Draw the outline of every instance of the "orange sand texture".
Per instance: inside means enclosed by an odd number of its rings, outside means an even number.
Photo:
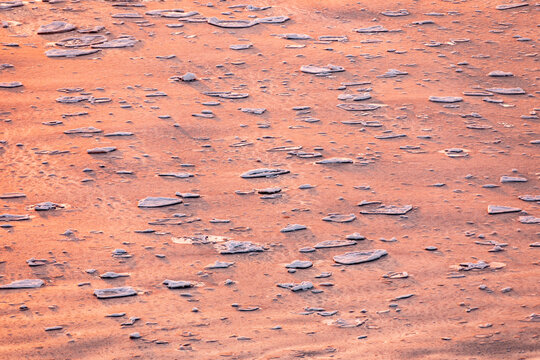
[[[27,2],[14,9],[0,2],[0,64],[0,91],[0,207],[0,269],[0,286],[24,279],[42,279],[44,285],[34,289],[0,289],[0,359],[540,359],[539,160],[539,3],[498,11],[502,0],[468,1],[215,1],[128,1],[73,1]],[[78,30],[104,25],[99,34],[110,40],[129,35],[136,41],[132,47],[107,49],[77,58],[52,58],[45,55],[61,39],[84,36]],[[223,28],[208,23],[208,18],[250,20],[275,16],[289,17],[284,23],[260,23],[247,28]],[[337,254],[383,249],[387,255],[370,262],[344,266],[333,260]],[[139,208],[138,201],[147,197],[181,198],[185,193],[200,194],[198,198],[185,197],[182,204],[156,208]],[[254,243],[262,251],[238,254],[219,254],[226,240]],[[137,296],[98,300],[93,290],[130,286]],[[78,27],[76,31],[38,36],[39,26],[62,20]],[[361,234],[350,246],[301,251],[325,240],[344,240],[352,233]],[[258,168],[289,170],[284,175],[247,179],[239,175]],[[402,215],[367,214],[382,205],[413,206]],[[302,65],[325,66],[343,66],[344,72],[302,73]],[[250,94],[240,99],[217,98],[203,94],[212,90]],[[314,288],[296,292],[276,284],[310,282]],[[198,13],[179,19],[180,10],[148,16],[148,10],[181,9]],[[163,280],[190,281],[192,288],[168,289]],[[284,267],[295,260],[311,261],[311,268],[293,270]],[[70,104],[56,102],[61,96],[87,96],[86,101]],[[329,214],[350,215],[349,222],[322,221]],[[462,98],[456,103],[432,102],[430,96]],[[35,212],[36,203],[57,203],[56,209]],[[71,134],[63,132],[89,126],[102,131]],[[348,163],[317,164],[316,161],[346,157]],[[305,230],[281,233],[288,224],[305,225]],[[225,269],[207,269],[216,261],[235,263]],[[114,279],[100,279],[106,271],[130,275]],[[108,154],[88,154],[88,149],[114,147]],[[158,174],[188,172],[192,178],[163,177]],[[378,24],[388,32],[355,32]],[[528,181],[501,183],[501,176],[521,177]],[[505,206],[502,214],[487,214],[489,206]],[[522,95],[507,95],[496,89],[522,89]],[[187,83],[178,78],[190,71],[198,79]],[[407,9],[404,16],[387,16],[381,12]],[[244,112],[240,108],[265,108],[263,115]],[[30,215],[28,220],[13,221],[4,215]],[[288,39],[283,34],[306,34],[307,40]],[[260,194],[258,190],[277,187],[278,195]],[[112,256],[114,249],[124,249],[132,257]],[[365,110],[346,111],[338,104],[351,104]],[[487,76],[492,70],[512,73],[504,77]],[[228,48],[236,44],[253,44],[243,51]],[[325,35],[340,36],[340,41],[319,40]],[[104,136],[121,130],[132,136]],[[7,198],[6,193],[23,193],[25,197]],[[403,75],[382,76],[394,68]],[[11,82],[22,82],[22,87],[5,88]],[[262,10],[241,5],[271,6]],[[138,13],[134,18],[114,15]],[[28,259],[43,260],[30,266]]]

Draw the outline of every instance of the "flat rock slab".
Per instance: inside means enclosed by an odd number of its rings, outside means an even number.
[[[97,49],[122,48],[129,47],[133,47],[137,42],[138,41],[132,38],[117,38],[119,39],[115,39],[97,44],[92,45],[92,48]]]
[[[184,172],[179,172],[177,173],[159,173],[158,176],[165,177],[170,177],[179,178],[183,179],[193,177],[194,175],[190,173]]]
[[[217,246],[218,250],[220,254],[236,254],[241,253],[260,252],[265,251],[263,247],[257,244],[251,242],[245,241],[246,242],[238,241],[233,241],[231,240]]]
[[[373,209],[369,209],[361,210],[360,213],[363,214],[371,214],[392,215],[403,215],[412,210],[412,205],[402,205],[404,206],[396,205],[382,205],[378,207]]]
[[[24,85],[20,82],[16,81],[12,82],[0,82],[0,88],[15,88],[23,86]]]
[[[22,193],[3,193],[5,194],[0,194],[0,199],[11,199],[22,198],[26,197],[26,194]]]
[[[376,25],[374,26],[370,26],[370,27],[354,29],[355,32],[362,33],[375,33],[388,32],[389,30],[385,28],[381,25]]]
[[[306,281],[302,282],[298,284],[294,283],[281,283],[277,284],[277,287],[288,289],[294,292],[303,291],[309,290],[313,288],[313,283]]]
[[[341,255],[337,255],[332,258],[337,263],[345,265],[349,265],[356,264],[373,261],[378,259],[386,255],[387,255],[387,250],[378,249],[374,250],[369,250],[353,252],[349,252]]]
[[[225,20],[219,19],[215,17],[211,17],[207,19],[207,23],[212,25],[215,26],[225,28],[248,28],[257,25],[259,22],[255,20]]]
[[[126,273],[107,272],[100,275],[100,278],[107,279],[115,279],[121,277],[127,277],[131,276],[127,273]]]
[[[488,205],[487,212],[488,210],[488,214],[501,214],[508,213],[519,212],[523,209],[512,207],[504,206],[492,205]]]
[[[536,202],[540,201],[540,195],[522,195],[518,197],[521,200],[529,202]],[[0,198],[2,198],[2,195],[0,195]]]
[[[221,98],[228,99],[241,99],[246,98],[250,95],[247,93],[237,93],[229,91],[207,91],[202,93],[208,96]]]
[[[500,182],[503,183],[522,182],[527,182],[528,180],[527,178],[521,177],[503,176],[500,178]]]
[[[345,223],[354,221],[356,218],[355,214],[330,214],[322,219],[324,221],[330,222]]]
[[[138,205],[139,208],[152,208],[170,206],[180,204],[184,201],[183,200],[179,198],[156,197],[148,197],[143,199],[139,200]]]
[[[0,221],[19,221],[28,220],[30,219],[29,215],[22,215],[4,214],[0,214]]]
[[[498,94],[505,95],[522,95],[527,93],[521,88],[517,87],[518,88],[492,88],[486,89],[487,91]]]
[[[307,226],[298,224],[293,224],[286,226],[287,227],[281,229],[280,232],[284,233],[298,231],[307,229]]]
[[[8,284],[2,285],[1,284],[0,289],[23,289],[34,288],[38,288],[44,285],[44,281],[40,279],[23,279],[25,280],[20,280],[14,281]]]
[[[382,106],[378,104],[369,104],[341,103],[343,104],[338,104],[337,107],[343,110],[350,111],[373,111],[378,109]]]
[[[316,249],[320,249],[329,248],[342,247],[356,245],[357,243],[356,241],[350,240],[326,240],[328,241],[323,241],[318,243],[313,247]]]
[[[102,35],[84,35],[77,37],[70,37],[62,39],[55,43],[55,45],[69,48],[73,48],[89,46],[98,44],[106,42],[108,38]]]
[[[411,14],[405,9],[399,9],[401,10],[393,11],[385,11],[381,12],[382,15],[390,17],[393,17],[406,16]]]
[[[93,127],[84,127],[80,128],[72,129],[64,131],[64,134],[84,134],[95,133],[99,133],[103,132],[103,130]]]
[[[100,148],[96,148],[88,149],[87,152],[89,154],[104,154],[116,151],[117,148],[115,147],[98,147]]]
[[[48,57],[54,58],[65,57],[69,58],[93,54],[98,52],[101,50],[97,49],[51,49],[47,51],[46,50],[45,55]]]
[[[194,283],[189,281],[179,281],[169,280],[167,279],[163,281],[163,284],[167,286],[167,288],[171,289],[188,288],[194,287]]]
[[[329,159],[325,159],[314,162],[317,164],[348,164],[353,163],[353,159],[347,158],[327,158]]]
[[[519,222],[523,224],[540,224],[540,219],[539,217],[531,216],[520,216],[519,218]]]
[[[116,287],[118,288],[99,289],[95,289],[94,291],[94,295],[99,299],[105,299],[125,297],[137,295],[137,292],[131,287]]]
[[[52,23],[44,25],[41,25],[37,32],[37,34],[43,35],[46,34],[53,34],[67,32],[71,31],[76,29],[76,26],[72,24],[62,21],[53,21]]]
[[[290,171],[289,170],[281,169],[259,168],[261,169],[256,169],[250,170],[242,174],[241,175],[242,178],[253,178],[270,177],[274,177],[276,176],[290,173]]]
[[[518,8],[522,7],[529,6],[529,3],[523,2],[519,3],[503,4],[495,6],[495,8],[498,10],[506,10]]]
[[[310,261],[306,261],[296,260],[288,264],[284,267],[291,269],[305,269],[309,268],[313,266],[313,263]]]
[[[447,96],[430,96],[429,99],[429,101],[437,103],[454,103],[463,101],[463,98],[461,97]]]
[[[300,71],[305,73],[314,74],[324,74],[328,73],[341,72],[345,71],[344,67],[328,64],[328,65],[321,67],[309,65],[305,65],[301,66]]]
[[[22,7],[24,5],[22,1],[3,1],[5,2],[0,2],[0,10],[7,10],[18,7]]]
[[[213,264],[210,264],[206,266],[205,265],[205,269],[221,269],[230,267],[236,263],[232,262],[225,262],[217,261]]]
[[[493,77],[509,77],[514,76],[513,73],[509,72],[508,72],[497,70],[493,71],[492,70],[489,74],[488,72],[488,76]]]
[[[229,46],[229,48],[232,50],[244,50],[249,49],[253,47],[253,44],[234,44]]]

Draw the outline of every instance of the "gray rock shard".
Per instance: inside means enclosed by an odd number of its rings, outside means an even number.
[[[363,214],[371,214],[394,215],[403,215],[412,210],[412,205],[382,205],[378,207],[373,209],[369,209],[361,210],[360,213]]]
[[[323,241],[318,243],[313,247],[316,249],[320,249],[329,248],[342,247],[356,245],[357,243],[356,241],[350,240],[326,240],[328,241]]]
[[[289,170],[281,169],[259,168],[260,169],[256,169],[250,170],[242,174],[241,175],[242,178],[253,178],[270,177],[274,177],[276,176],[290,173],[290,171]]]
[[[344,103],[336,105],[339,108],[348,111],[373,111],[378,109],[382,106],[378,104],[369,104]]]
[[[245,241],[246,242],[238,241],[233,241],[231,240],[217,246],[218,250],[220,254],[234,254],[243,253],[256,252],[260,252],[265,251],[263,247],[257,244],[251,242]]]
[[[430,96],[429,99],[429,101],[437,103],[454,103],[463,101],[463,98],[461,97],[445,96]]]
[[[16,81],[12,82],[0,82],[0,88],[15,88],[23,86],[24,85],[20,82]]]
[[[345,223],[354,221],[356,218],[355,214],[330,214],[322,219],[323,221],[341,223]]]
[[[522,210],[519,208],[504,206],[492,205],[488,205],[487,212],[488,210],[488,214],[499,214],[516,212],[520,212]]]
[[[77,27],[72,24],[66,22],[60,21],[53,21],[52,23],[44,25],[41,25],[37,32],[37,34],[43,35],[48,34],[53,34],[66,32],[71,31],[77,29],[75,28]]]
[[[284,267],[291,269],[305,269],[309,268],[313,266],[313,263],[310,261],[306,261],[296,260],[288,264]]]
[[[48,57],[54,58],[61,57],[75,57],[93,54],[98,52],[101,50],[97,49],[51,49],[47,51],[46,50],[45,55]]]
[[[163,281],[163,284],[167,286],[167,288],[172,289],[186,288],[190,288],[194,286],[194,283],[193,283],[189,281],[179,281],[169,280],[167,279]]]
[[[345,71],[344,67],[328,64],[327,66],[319,67],[318,66],[306,65],[301,66],[300,71],[305,73],[314,74],[323,74],[337,72],[341,72]]]
[[[87,152],[89,154],[103,154],[112,152],[116,150],[118,148],[110,146],[112,147],[103,147],[88,149]]]
[[[356,264],[373,261],[378,259],[386,255],[387,255],[387,250],[378,249],[374,250],[369,250],[353,252],[349,252],[341,255],[337,255],[332,258],[337,263],[345,265],[349,265]]]
[[[139,208],[152,208],[170,206],[180,204],[184,201],[183,200],[179,198],[156,197],[148,197],[141,200],[139,200],[138,205]]]
[[[8,284],[2,285],[0,285],[0,289],[23,289],[34,288],[38,288],[44,285],[44,284],[43,280],[39,279],[23,279],[25,280],[20,280],[14,281]]]
[[[99,289],[95,289],[94,291],[94,295],[99,299],[106,299],[124,297],[132,296],[137,295],[137,292],[131,287],[116,287],[118,288]]]
[[[286,227],[281,229],[280,232],[284,233],[297,231],[306,229],[308,228],[304,225],[296,224],[292,224],[287,226]]]
[[[4,214],[0,214],[0,221],[17,221],[28,220],[30,219],[29,215],[22,215]]]

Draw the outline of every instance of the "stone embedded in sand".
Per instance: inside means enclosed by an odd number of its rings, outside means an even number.
[[[245,179],[251,178],[272,177],[276,176],[290,173],[290,171],[289,170],[281,169],[259,168],[261,169],[256,169],[250,170],[242,174],[241,173],[241,178],[247,178]]]
[[[41,25],[37,32],[37,34],[43,35],[44,34],[53,34],[67,32],[77,29],[75,28],[77,27],[72,24],[66,22],[60,21],[53,21],[52,23],[45,25]]]
[[[358,241],[365,240],[365,236],[362,235],[356,232],[351,234],[350,234],[346,236],[346,239],[349,240],[353,240]]]
[[[501,176],[500,181],[501,183],[505,183],[522,182],[527,182],[528,180],[527,178],[521,177],[503,176]]]
[[[25,280],[20,280],[14,281],[8,284],[2,285],[0,285],[0,289],[21,289],[34,288],[38,288],[44,285],[44,281],[40,279],[23,279]]]
[[[184,201],[183,200],[178,198],[156,197],[148,197],[138,201],[138,207],[143,208],[151,208],[162,207],[180,204]]]
[[[240,110],[245,113],[256,114],[254,115],[259,115],[263,114],[266,110],[266,108],[241,108]]]
[[[260,252],[265,251],[263,247],[257,244],[247,241],[244,242],[240,241],[233,241],[231,240],[217,246],[218,250],[220,254],[236,254],[241,253]]]
[[[114,279],[120,277],[127,277],[131,276],[127,273],[126,273],[107,272],[100,275],[100,278],[105,279]]]
[[[526,94],[526,92],[521,88],[518,87],[514,88],[492,88],[486,89],[487,91],[498,94],[507,95],[519,95]]]
[[[356,245],[357,243],[356,241],[348,240],[326,240],[328,241],[323,241],[316,244],[314,247],[316,249],[330,248],[341,247]]]
[[[0,82],[0,88],[15,88],[23,86],[24,85],[20,82],[16,81],[12,82]]]
[[[450,149],[445,149],[440,152],[442,152],[449,157],[454,158],[459,158],[468,157],[469,155],[468,151],[460,148],[448,148]]]
[[[100,133],[104,131],[102,130],[91,126],[89,127],[85,127],[67,130],[63,132],[66,134],[83,134],[96,133]]]
[[[7,10],[18,7],[22,7],[24,5],[22,1],[4,1],[0,2],[0,10]]]
[[[381,12],[382,15],[390,17],[393,17],[406,16],[411,14],[405,9],[400,9],[396,11],[389,11],[389,10]]]
[[[362,33],[375,33],[388,32],[389,30],[385,28],[381,25],[375,25],[370,27],[354,29],[355,32]]]
[[[215,260],[217,261],[214,264],[210,264],[206,266],[205,265],[205,269],[220,269],[227,268],[235,264],[234,262],[222,262]]]
[[[460,263],[459,266],[459,271],[463,271],[480,270],[490,267],[490,264],[489,264],[481,260],[476,263],[470,263],[472,262],[464,263]]]
[[[222,20],[215,17],[211,17],[207,19],[207,23],[218,27],[227,28],[246,28],[251,27],[258,24],[258,21],[254,20]]]
[[[196,11],[192,11],[185,13],[186,12],[170,11],[164,11],[166,12],[161,12],[160,16],[164,18],[172,18],[183,19],[191,17],[200,14]]]
[[[519,218],[519,222],[523,224],[540,224],[540,218],[533,216],[520,216]]]
[[[195,284],[189,281],[179,281],[169,280],[167,279],[163,281],[163,284],[167,286],[167,288],[172,289],[177,289],[190,288],[194,287]]]
[[[73,57],[82,56],[96,53],[100,51],[99,49],[51,49],[47,51],[46,50],[45,55],[48,57],[56,58],[57,57],[69,57],[67,58]]]
[[[250,95],[247,93],[236,93],[229,91],[207,91],[202,93],[208,96],[229,99],[241,99],[246,98]]]
[[[395,215],[403,215],[412,210],[412,205],[382,205],[378,207],[373,209],[360,210],[360,214],[372,214]]]
[[[267,24],[276,24],[283,23],[289,20],[290,20],[290,18],[286,16],[270,16],[272,17],[267,17],[255,19],[254,21],[258,22],[256,23]]]
[[[253,44],[249,43],[250,44],[234,44],[229,46],[230,49],[233,50],[244,50],[249,49],[253,47]]]
[[[501,4],[494,7],[498,10],[506,10],[513,9],[526,6],[529,6],[529,3],[523,2],[519,3]]]
[[[63,103],[76,103],[85,101],[89,101],[91,98],[91,96],[85,95],[81,95],[79,96],[63,96],[56,99],[56,102]]]
[[[288,33],[284,34],[282,34],[278,35],[278,37],[289,40],[308,40],[312,39],[312,37],[306,34]]]
[[[447,96],[430,96],[429,99],[429,101],[437,103],[454,103],[463,101],[463,98],[459,97]]]
[[[344,223],[351,222],[356,219],[356,218],[355,214],[329,214],[329,215],[323,218],[322,220],[324,221],[331,222]]]
[[[97,49],[119,48],[132,47],[138,42],[134,39],[130,37],[126,37],[124,38],[119,38],[111,40],[97,44],[92,45],[92,48]]]
[[[142,15],[138,13],[118,13],[116,14],[111,14],[112,18],[125,18],[129,19],[132,18],[136,19],[143,18],[143,15]]]
[[[337,263],[345,265],[349,265],[356,264],[373,261],[378,259],[386,255],[387,255],[387,251],[382,249],[378,249],[374,250],[368,250],[352,252],[347,253],[340,255],[333,256],[333,260]]]
[[[120,131],[116,132],[108,133],[104,134],[105,137],[109,137],[126,136],[131,136],[135,135],[131,132]]]
[[[522,195],[518,197],[521,200],[529,202],[539,202],[540,200],[540,195]],[[0,198],[2,198],[2,195],[0,195]]]
[[[313,263],[310,261],[306,261],[296,260],[286,265],[285,267],[291,269],[305,269],[309,268],[313,266]]]
[[[513,76],[513,73],[509,72],[508,72],[497,70],[493,71],[492,70],[489,74],[488,72],[488,76],[493,77],[509,77]]]
[[[288,289],[294,292],[303,291],[309,290],[313,288],[313,283],[306,281],[302,282],[298,284],[292,283],[279,283],[278,282],[277,287]]]
[[[105,27],[101,25],[96,25],[96,26],[80,29],[77,30],[77,32],[82,33],[96,33],[101,31],[105,29]]]
[[[402,71],[395,69],[390,69],[385,73],[376,77],[381,78],[393,78],[399,76],[408,75],[408,72]]]
[[[327,66],[319,67],[318,66],[306,65],[301,66],[300,71],[305,73],[314,74],[324,74],[336,72],[341,72],[345,71],[344,67],[328,64]]]
[[[22,198],[26,197],[26,194],[22,193],[3,193],[5,194],[0,194],[0,199],[11,199]]]
[[[353,163],[353,160],[349,158],[327,158],[329,159],[325,159],[314,162],[317,164],[348,164]]]
[[[163,177],[170,177],[183,179],[193,177],[194,175],[190,173],[184,172],[179,172],[175,173],[159,173],[158,176]]]
[[[382,106],[378,104],[357,104],[343,103],[336,106],[339,108],[348,111],[372,111],[380,108]]]
[[[37,211],[45,211],[54,210],[58,208],[62,208],[65,206],[51,202],[44,202],[34,205],[34,210]]]
[[[4,214],[0,214],[0,221],[17,221],[28,220],[30,219],[29,215],[20,215]]]
[[[520,212],[522,210],[519,208],[504,206],[492,205],[488,205],[488,209],[487,207],[488,214],[500,214],[516,212]]]
[[[284,228],[281,229],[280,232],[285,233],[292,232],[296,231],[303,230],[307,229],[307,226],[298,224],[292,224],[288,225]]]
[[[102,43],[108,40],[106,36],[100,35],[85,35],[77,37],[71,37],[65,38],[60,40],[55,43],[58,46],[72,48],[89,46]]]
[[[406,272],[393,272],[391,271],[384,275],[383,274],[383,278],[396,279],[403,279],[408,278],[409,274]]]
[[[382,140],[388,139],[392,139],[404,137],[408,136],[405,134],[400,134],[390,133],[386,133],[388,134],[380,135],[375,136],[376,139],[384,139]]]
[[[95,289],[94,291],[94,295],[99,299],[106,299],[124,297],[132,296],[137,295],[137,292],[131,287],[116,287],[118,288],[99,289]]]
[[[258,193],[261,194],[275,194],[280,192],[283,190],[279,187],[269,187],[271,188],[266,188],[257,190]]]
[[[89,154],[103,154],[112,152],[116,150],[118,148],[114,147],[100,147],[96,148],[88,149],[87,152]]]

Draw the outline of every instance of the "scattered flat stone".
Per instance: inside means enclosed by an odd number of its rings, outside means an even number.
[[[105,279],[115,279],[121,277],[127,277],[131,276],[127,273],[126,273],[107,272],[100,275],[100,278]]]
[[[0,214],[0,221],[19,221],[28,220],[30,219],[29,215],[22,215],[4,214]]]
[[[89,149],[87,151],[88,154],[104,154],[112,152],[116,150],[118,148],[110,146],[112,147],[101,147]]]
[[[500,181],[502,183],[506,183],[523,182],[527,182],[528,180],[527,178],[521,177],[503,176],[501,176]]]
[[[138,19],[143,18],[143,15],[142,15],[138,13],[118,13],[116,14],[112,14],[111,17],[114,18],[119,18],[134,19]]]
[[[8,284],[2,285],[0,285],[0,289],[21,289],[34,288],[38,288],[44,285],[44,281],[40,279],[23,279],[25,280],[20,280],[14,281]]]
[[[385,73],[376,77],[381,78],[395,78],[393,77],[408,75],[408,72],[402,71],[395,69],[390,69]]]
[[[463,101],[463,98],[459,97],[449,96],[430,96],[429,99],[429,101],[437,103],[454,103]]]
[[[17,7],[21,7],[25,4],[21,1],[2,1],[4,2],[0,2],[0,10],[7,10],[12,9]]]
[[[373,261],[378,259],[386,255],[387,255],[387,250],[377,249],[375,250],[368,250],[352,252],[346,253],[341,255],[337,255],[333,257],[334,261],[339,264],[348,265],[356,264]]]
[[[98,44],[108,41],[107,37],[100,35],[84,35],[77,37],[71,37],[65,38],[60,40],[55,43],[55,45],[69,48],[73,48],[84,47]]]
[[[15,192],[11,193],[6,193],[0,194],[0,199],[13,199],[22,198],[26,197],[26,194],[22,193],[18,193]]]
[[[355,233],[347,235],[346,238],[347,240],[351,240],[358,241],[365,240],[365,236],[362,235],[356,232]]]
[[[343,103],[336,106],[339,108],[348,111],[373,111],[378,109],[382,106],[378,104],[367,104],[347,103]]]
[[[491,267],[489,266],[491,265],[481,260],[476,263],[466,262],[468,263],[460,263],[459,266],[459,270],[462,271],[481,270]]]
[[[539,217],[529,216],[520,216],[519,219],[520,223],[527,224],[540,224],[540,219]]]
[[[207,23],[212,25],[215,26],[225,28],[248,28],[257,25],[259,22],[255,20],[225,20],[219,19],[215,17],[211,17],[207,19]]]
[[[189,178],[194,176],[193,174],[185,172],[178,172],[174,173],[159,173],[158,176],[163,177],[170,177],[184,179]]]
[[[253,47],[253,44],[249,43],[251,44],[237,44],[231,45],[228,47],[232,50],[245,50],[249,49]]]
[[[383,274],[383,278],[394,279],[403,279],[408,278],[409,274],[406,272],[390,272],[384,275]]]
[[[498,94],[505,95],[519,95],[526,94],[526,93],[522,88],[516,87],[518,88],[492,88],[486,89],[487,91]]]
[[[343,67],[330,64],[326,65],[328,66],[318,67],[319,66],[305,65],[301,66],[300,71],[305,73],[314,74],[327,74],[337,72],[342,72],[346,70]]]
[[[370,27],[354,29],[355,32],[362,33],[375,33],[388,32],[389,30],[385,28],[381,25],[375,25]]]
[[[137,295],[137,292],[131,287],[116,287],[118,288],[99,289],[95,289],[94,291],[94,295],[99,299],[105,299],[125,297]]]
[[[152,208],[170,206],[180,204],[184,201],[183,200],[178,198],[156,197],[148,197],[138,201],[138,207],[143,208]]]
[[[513,9],[526,6],[529,6],[529,3],[523,2],[519,3],[503,4],[495,6],[495,8],[498,10],[506,10]]]
[[[306,261],[296,260],[286,265],[285,267],[289,269],[305,269],[309,268],[313,266],[313,263],[310,261]]]
[[[254,115],[259,115],[263,114],[266,110],[265,108],[241,108],[240,110],[245,113],[256,114]]]
[[[178,289],[191,288],[195,286],[196,285],[192,282],[188,281],[180,281],[168,280],[168,279],[163,281],[163,284],[167,286],[167,288],[172,289]]]
[[[66,57],[68,58],[81,56],[88,55],[96,53],[100,51],[99,49],[51,49],[47,51],[46,50],[45,55],[48,57],[54,58],[61,57]]]
[[[323,221],[341,223],[345,223],[354,221],[356,218],[355,214],[330,214],[322,219]]]
[[[405,9],[400,9],[396,11],[389,11],[389,10],[381,12],[382,15],[390,17],[397,17],[410,15],[410,13]]]
[[[338,36],[332,35],[321,35],[323,36],[319,36],[318,39],[320,41],[329,41],[342,42],[346,42],[348,41],[348,37],[343,35]]]
[[[257,244],[251,242],[245,241],[244,242],[240,241],[231,241],[233,240],[218,245],[218,250],[220,254],[236,254],[241,253],[260,252],[265,251],[263,247]]]
[[[250,170],[242,174],[241,175],[242,178],[253,178],[270,177],[274,177],[276,176],[290,173],[290,171],[289,170],[281,169],[259,168],[261,169],[256,169]]]
[[[63,208],[65,206],[51,202],[43,202],[35,205],[33,207],[35,211],[45,211],[54,210],[59,208]]]
[[[317,164],[348,164],[353,163],[353,160],[349,158],[329,158],[321,160],[314,162]]]
[[[316,249],[333,248],[338,247],[342,247],[356,245],[357,243],[356,241],[350,240],[328,240],[317,243],[314,247]]]
[[[20,82],[16,81],[12,82],[0,82],[0,88],[15,88],[23,86],[24,85]]]
[[[394,215],[403,215],[412,210],[412,205],[382,205],[378,207],[373,209],[360,210],[360,214],[371,214]]]
[[[522,195],[518,197],[521,200],[529,202],[539,202],[540,200],[540,195]],[[2,195],[0,195],[0,198],[2,198]]]
[[[108,133],[104,134],[105,137],[109,137],[126,136],[131,136],[135,135],[131,132],[120,131],[116,132]]]
[[[229,91],[207,91],[202,93],[208,96],[215,97],[217,97],[227,99],[241,99],[246,98],[250,95],[247,93],[237,93]]]
[[[488,76],[493,77],[512,77],[514,73],[508,72],[497,70],[494,71],[490,71],[492,72],[488,73]]]
[[[91,127],[85,127],[67,130],[63,132],[66,134],[84,134],[99,133],[103,132],[103,130],[93,127],[89,126]]]
[[[298,224],[291,224],[281,229],[280,232],[285,233],[292,232],[296,231],[303,230],[307,229],[307,226]]]
[[[91,47],[95,49],[103,49],[118,48],[133,47],[137,42],[138,41],[130,37],[126,37],[124,38],[119,38],[111,40],[97,44],[92,45]]]
[[[67,32],[71,31],[76,29],[76,26],[72,24],[62,21],[53,21],[52,23],[44,25],[41,25],[37,32],[37,34],[43,35],[46,34],[53,34]]]
[[[281,283],[277,284],[278,287],[288,289],[294,292],[305,291],[309,290],[313,288],[313,283],[306,281],[302,281],[302,282],[298,284],[294,283]]]
[[[289,40],[311,40],[312,38],[312,37],[306,34],[289,33],[285,34],[277,35],[281,38]]]
[[[217,261],[213,264],[210,264],[206,266],[205,265],[205,269],[218,269],[227,268],[235,264],[233,263],[235,262],[223,262]]]

